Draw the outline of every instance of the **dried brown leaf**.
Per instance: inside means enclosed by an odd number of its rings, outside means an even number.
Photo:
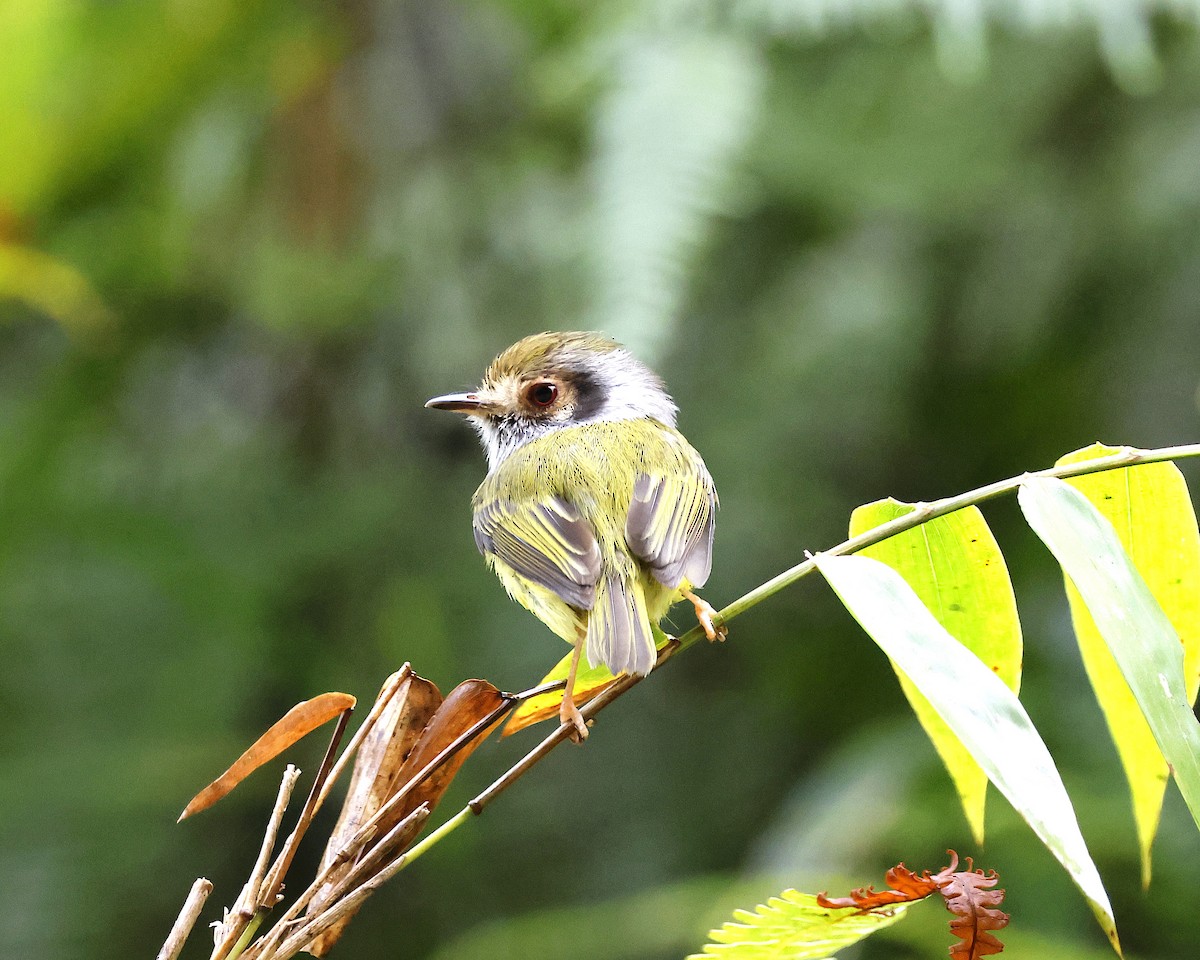
[[[939,889],[939,884],[926,872],[918,875],[901,863],[885,872],[885,881],[890,889],[878,892],[871,886],[853,889],[848,897],[828,898],[824,892],[818,893],[817,902],[822,908],[836,908],[855,907],[862,910],[871,910],[899,903],[916,901],[927,897]]]
[[[322,867],[326,866],[337,852],[386,801],[396,793],[403,764],[443,701],[440,692],[432,682],[411,673],[396,691],[359,747],[346,797],[338,820],[332,832]]]
[[[348,694],[329,692],[297,704],[255,741],[224,773],[194,796],[179,817],[179,821],[210,807],[229,793],[249,774],[278,755],[317,728],[355,706],[356,699]]]
[[[387,757],[380,763],[364,764],[362,777],[365,782],[371,769],[377,771],[369,789],[355,794],[363,754],[356,763],[354,780],[335,833],[326,851],[324,862],[331,862],[348,840],[375,816],[374,836],[364,849],[331,874],[331,879],[313,899],[306,911],[311,918],[327,908],[336,883],[370,851],[372,842],[381,838],[425,802],[432,810],[469,754],[481,743],[504,715],[499,711],[509,703],[496,687],[484,680],[468,680],[458,685],[420,726],[405,727],[406,747],[382,748]],[[333,947],[354,913],[346,914],[306,946],[306,951],[321,958]],[[479,731],[451,756],[445,758],[420,784],[412,785],[422,772],[446,750],[493,714],[497,722]],[[415,819],[408,834],[393,842],[392,849],[371,872],[383,869],[410,845],[425,819]],[[418,685],[406,692],[403,686],[395,698],[417,696]],[[434,686],[414,675],[410,680]],[[385,726],[385,716],[381,716],[377,728]],[[403,800],[394,800],[403,791]],[[377,736],[374,730],[367,740]],[[414,723],[419,714],[412,713]]]
[[[1008,924],[1010,917],[998,909],[1005,891],[993,889],[998,881],[996,873],[973,869],[973,861],[968,857],[966,871],[958,871],[959,860],[957,854],[950,850],[951,863],[933,875],[926,871],[918,875],[900,863],[886,872],[885,881],[890,889],[878,892],[871,886],[854,889],[848,897],[830,898],[823,892],[817,895],[817,904],[823,908],[855,907],[863,911],[880,909],[899,903],[917,901],[940,891],[949,911],[955,915],[950,924],[950,930],[959,941],[950,948],[950,960],[972,960],[1003,952],[1003,943],[989,931],[1001,929]]]
[[[973,862],[968,858],[968,870],[954,872],[951,868],[958,865],[955,857],[955,862],[933,878],[938,881],[947,909],[956,916],[950,923],[950,931],[961,940],[950,948],[951,960],[973,960],[1003,952],[1003,943],[989,931],[1005,928],[1009,921],[1009,915],[997,909],[1003,900],[1006,891],[994,889],[999,879],[995,873],[972,869]]]
[[[506,707],[508,702],[496,687],[484,680],[472,679],[462,682],[450,693],[427,726],[396,777],[401,788],[416,777],[445,750],[477,725]],[[385,832],[424,802],[433,809],[466,759],[496,727],[494,723],[478,733],[447,759],[394,810],[379,825],[380,833]],[[503,719],[501,713],[495,720]]]
[[[380,712],[375,724],[359,746],[349,787],[337,822],[332,832],[321,861],[320,872],[329,871],[329,879],[311,899],[307,912],[311,916],[323,911],[339,881],[354,867],[362,850],[333,868],[335,861],[346,845],[399,788],[399,778],[402,767],[421,735],[443,701],[441,693],[432,682],[410,672]],[[334,944],[351,917],[347,917],[323,935],[310,951],[320,957]],[[393,682],[391,677],[382,687],[380,695],[386,694]],[[412,841],[408,836],[397,848],[402,849]],[[375,830],[377,840],[385,831]]]

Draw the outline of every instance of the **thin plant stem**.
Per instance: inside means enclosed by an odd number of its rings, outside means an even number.
[[[1066,478],[1141,464],[1200,456],[1200,444],[1190,444],[1142,451],[1128,446],[1109,456],[1024,474],[995,482],[962,494],[916,505],[912,512],[847,540],[823,553],[827,556],[851,554],[934,518],[1014,492],[1030,477]],[[714,626],[725,623],[748,610],[816,569],[814,559],[809,557],[734,601],[713,617]],[[692,646],[703,634],[694,628],[681,638],[681,648]]]
[[[937,517],[1014,492],[1030,477],[1066,478],[1143,464],[1200,456],[1200,444],[1188,444],[1150,450],[1126,447],[1109,456],[1033,472],[991,483],[962,494],[916,505],[911,512],[847,540],[825,551],[824,557],[851,554]],[[468,820],[471,813],[478,815],[499,795],[567,738],[571,728],[565,724],[560,726],[461,810],[431,833],[392,866],[397,871],[411,864],[413,851],[425,852]],[[712,617],[714,626],[723,625],[816,570],[815,560],[810,554],[807,559],[748,592],[719,611]],[[639,677],[624,674],[580,710],[586,721],[590,720],[601,710],[640,682]],[[703,629],[698,625],[660,650],[656,669],[673,656],[706,638]]]
[[[237,941],[233,946],[228,955],[231,960],[237,960],[251,941],[268,913],[266,908],[260,907],[250,919]]]

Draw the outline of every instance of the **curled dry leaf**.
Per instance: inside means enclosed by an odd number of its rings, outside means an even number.
[[[402,765],[443,699],[439,689],[431,682],[410,672],[381,710],[375,724],[359,746],[346,798],[327,845],[321,864],[322,871],[330,867],[338,854],[363,826],[399,788],[397,781]],[[394,677],[389,677],[381,691],[381,696],[391,687]],[[318,893],[313,902],[323,906],[323,894]]]
[[[194,796],[179,817],[179,821],[210,807],[229,793],[249,774],[278,755],[317,728],[355,706],[356,698],[345,693],[329,692],[297,704],[255,741],[224,773]]]
[[[870,910],[900,903],[918,901],[937,891],[940,885],[927,871],[919,876],[901,863],[885,872],[885,881],[890,889],[877,892],[872,885],[852,890],[848,897],[828,898],[824,892],[818,894],[817,901],[821,907],[830,908],[856,907],[863,910]]]
[[[331,906],[333,898],[349,892],[337,890],[339,882],[373,850],[372,846],[425,802],[432,810],[465,760],[495,725],[481,728],[418,783],[418,776],[445,751],[492,715],[498,723],[508,702],[495,687],[484,680],[467,680],[457,686],[444,700],[433,683],[413,674],[402,684],[359,749],[348,795],[322,861],[323,870],[333,865],[349,841],[372,820],[373,834],[364,846],[329,872],[329,879],[311,900],[307,912],[311,918]],[[361,880],[367,880],[394,861],[414,840],[426,818],[420,816],[403,829],[400,837],[391,838],[388,850]],[[336,942],[354,913],[347,914],[309,944],[306,950],[317,957],[324,956]]]
[[[997,909],[1004,897],[1005,891],[994,889],[999,879],[995,873],[969,869],[965,871],[948,873],[940,888],[946,907],[955,917],[950,923],[950,930],[961,942],[953,945],[950,950],[951,960],[971,960],[1003,952],[1003,946],[1000,940],[989,931],[1001,929],[1009,923],[1009,915]],[[968,867],[973,866],[968,859]],[[938,874],[936,880],[944,875]]]
[[[402,804],[380,824],[381,832],[391,828],[421,804],[428,802],[434,808],[465,760],[491,732],[503,717],[509,702],[494,685],[484,680],[470,678],[454,688],[427,726],[398,775],[401,786],[413,780],[444,751],[490,717],[495,721],[479,731],[451,756],[445,759],[427,779],[415,788]]]
[[[888,870],[884,877],[889,889],[877,892],[870,886],[853,890],[848,897],[828,898],[824,892],[817,895],[817,904],[823,908],[856,907],[863,911],[881,910],[902,903],[917,901],[938,892],[943,896],[946,907],[955,917],[950,923],[950,930],[959,941],[950,948],[951,960],[973,960],[1002,952],[1003,944],[991,931],[1001,929],[1009,923],[1009,915],[998,909],[1005,891],[994,889],[999,879],[996,873],[973,869],[973,861],[968,857],[968,870],[958,871],[959,860],[955,851],[950,851],[951,863],[933,875],[926,871],[919,875],[900,864]]]

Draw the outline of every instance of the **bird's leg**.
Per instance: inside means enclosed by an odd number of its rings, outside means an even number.
[[[581,744],[588,736],[588,729],[584,720],[574,701],[574,688],[580,656],[584,646],[587,632],[586,626],[581,626],[578,631],[569,667],[568,675],[560,708],[560,722],[571,726],[570,738],[577,744]]]
[[[696,617],[706,636],[710,642],[718,640],[724,641],[729,633],[725,625],[715,626],[712,618],[718,613],[708,602],[688,589],[681,594],[694,605]]]

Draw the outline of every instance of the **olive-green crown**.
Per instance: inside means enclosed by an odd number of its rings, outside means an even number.
[[[623,348],[619,343],[601,334],[592,332],[548,332],[527,336],[505,350],[490,365],[484,377],[484,383],[495,383],[509,376],[527,376],[546,370],[576,367],[592,356],[612,353]]]

